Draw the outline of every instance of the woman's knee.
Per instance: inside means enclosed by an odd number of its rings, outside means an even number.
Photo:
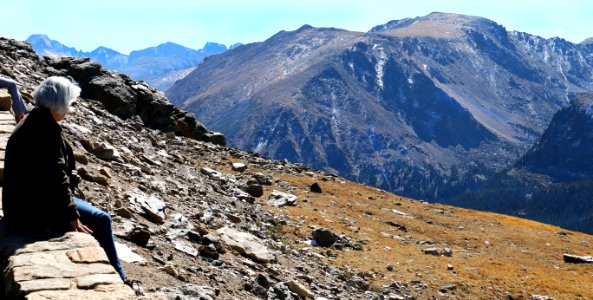
[[[96,216],[98,222],[103,226],[107,226],[111,227],[112,222],[112,218],[108,213],[101,210]]]

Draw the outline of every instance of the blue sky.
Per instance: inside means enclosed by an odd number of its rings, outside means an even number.
[[[276,0],[215,0],[211,1],[189,0],[101,0],[97,1],[71,0],[36,1],[32,0],[6,0],[0,5],[2,12],[0,19],[0,36],[24,41],[30,34],[43,33],[69,46],[89,52],[100,46],[105,46],[124,53],[153,46],[169,41],[193,48],[202,48],[205,42],[210,41],[229,45],[237,42],[246,43],[264,40],[281,30],[294,30],[306,23],[316,27],[334,27],[356,31],[367,31],[374,26],[393,20],[426,15],[433,11],[437,11],[482,16],[493,20],[511,30],[522,31],[548,38],[558,36],[576,43],[593,36],[593,0],[404,0],[300,0],[296,1]]]

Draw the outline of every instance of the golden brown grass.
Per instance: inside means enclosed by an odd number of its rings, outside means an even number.
[[[460,299],[498,299],[510,293],[530,299],[533,294],[547,295],[559,299],[593,299],[593,265],[564,264],[562,254],[592,255],[593,236],[572,232],[553,226],[513,217],[415,201],[372,188],[340,179],[327,181],[304,175],[273,174],[265,170],[251,170],[255,172],[267,173],[296,187],[292,192],[300,198],[296,207],[268,208],[288,216],[297,225],[285,226],[282,231],[287,242],[298,248],[307,246],[299,242],[311,236],[312,228],[325,226],[338,234],[344,234],[356,241],[368,240],[363,251],[329,249],[330,253],[338,254],[336,259],[325,258],[326,263],[336,266],[346,266],[357,272],[375,272],[375,278],[369,278],[373,289],[397,281],[409,282],[413,280],[422,281],[429,288],[418,291],[420,298],[431,297],[447,284],[454,284],[458,287],[447,294]],[[447,247],[453,250],[453,257],[425,255],[422,250],[432,246],[420,245],[418,241],[429,241],[439,248]],[[308,187],[314,182],[318,182],[324,190],[322,194],[308,192]],[[263,204],[273,189],[283,190],[279,186],[265,187],[267,193],[257,201]],[[406,227],[407,233],[385,223],[387,220]],[[405,243],[385,236],[381,233],[397,235],[406,239]],[[393,208],[410,216],[405,217],[392,212]],[[314,247],[312,251],[327,252],[326,248]],[[218,165],[218,169],[224,172],[231,172],[228,168]],[[561,231],[568,232],[567,236],[557,235]],[[393,265],[393,271],[387,271],[387,265]],[[446,269],[449,264],[453,266],[453,270]]]

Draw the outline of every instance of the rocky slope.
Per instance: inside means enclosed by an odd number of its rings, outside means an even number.
[[[176,81],[182,78],[190,72],[205,58],[211,55],[222,53],[228,49],[225,45],[210,42],[205,44],[204,48],[195,50],[170,42],[164,43],[154,47],[132,51],[128,56],[111,49],[102,46],[90,52],[81,51],[64,45],[57,41],[50,39],[47,35],[39,34],[33,34],[26,41],[32,44],[34,50],[41,56],[58,57],[62,56],[79,57],[87,57],[108,69],[126,74],[136,80],[144,80],[151,86],[164,91]]]
[[[230,145],[278,159],[288,159],[341,175],[354,180],[406,195],[432,200],[442,199],[482,185],[487,177],[510,165],[538,139],[556,111],[568,103],[568,97],[576,92],[593,90],[593,52],[584,45],[576,45],[560,39],[546,39],[519,32],[509,32],[502,26],[484,18],[438,13],[424,17],[390,22],[365,33],[306,26],[291,32],[282,31],[262,43],[249,44],[209,59],[165,93],[175,104],[194,113],[209,127],[225,133]]]
[[[593,209],[593,141],[593,94],[576,94],[570,105],[555,114],[549,126],[540,139],[513,167],[498,174],[479,191],[465,194],[446,202],[461,206],[516,215],[585,232],[593,233],[593,219],[590,214]]]

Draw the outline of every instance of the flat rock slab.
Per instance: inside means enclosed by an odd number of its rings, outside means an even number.
[[[165,217],[165,212],[166,204],[157,197],[153,195],[149,196],[138,194],[130,194],[131,198],[131,204],[135,207],[137,211],[142,212],[147,219],[155,223],[164,223]]]
[[[0,134],[5,133],[12,133],[14,130],[15,126],[13,125],[0,124]]]
[[[102,247],[86,247],[84,248],[79,248],[67,251],[66,254],[71,261],[77,263],[109,263],[108,257]]]
[[[91,235],[77,232],[71,232],[50,239],[25,235],[9,234],[4,225],[0,222],[1,255],[8,263],[2,274],[5,286],[5,295],[0,295],[8,299],[135,299],[135,292],[123,282],[113,267],[109,263],[104,251]]]
[[[116,285],[102,285],[93,290],[68,290],[58,291],[54,290],[34,292],[26,296],[26,300],[69,300],[92,299],[139,299],[135,296],[135,292],[127,286],[123,284]]]
[[[129,263],[138,262],[142,262],[146,260],[143,257],[136,253],[134,251],[124,244],[123,244],[116,242],[115,244],[118,255],[121,261]]]
[[[259,238],[249,233],[239,231],[229,227],[223,227],[217,231],[221,236],[222,241],[231,248],[259,263],[267,263],[273,261],[275,258],[267,249]]]

